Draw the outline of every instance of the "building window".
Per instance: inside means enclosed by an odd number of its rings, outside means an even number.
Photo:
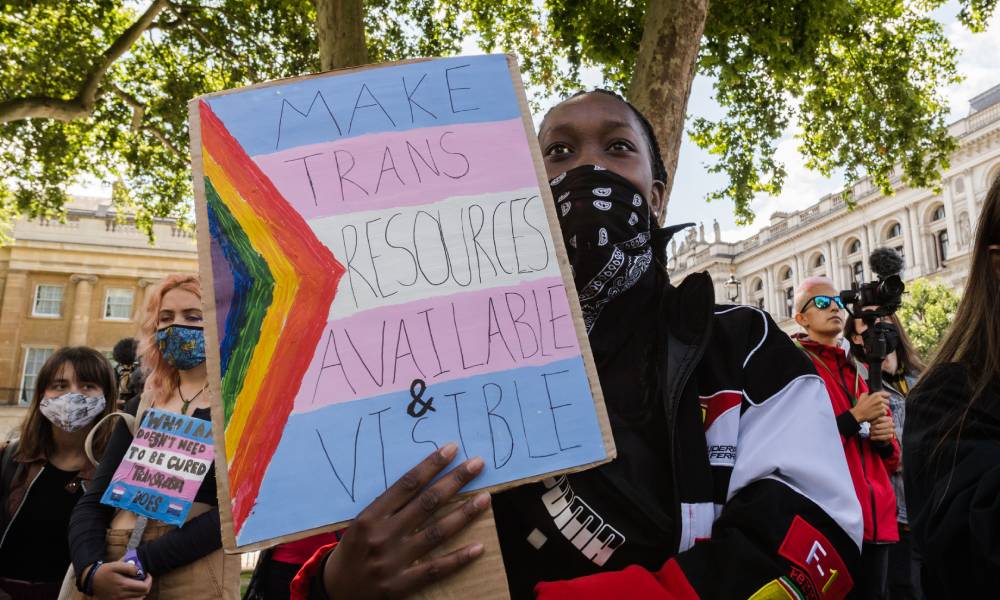
[[[34,392],[35,384],[38,373],[45,362],[52,354],[54,350],[50,348],[28,348],[25,357],[22,374],[21,389],[18,397],[20,405],[27,405],[31,402]]]
[[[61,313],[61,306],[63,295],[63,286],[59,285],[38,285],[36,288],[32,314],[35,316],[59,317]]]
[[[945,209],[943,205],[936,208],[933,212],[931,217],[931,221],[934,222],[943,220],[945,217]]]
[[[943,267],[944,262],[948,257],[948,249],[949,239],[947,230],[942,230],[937,235],[937,245],[939,260]]]
[[[764,310],[764,298],[761,297],[756,300],[756,305],[758,309],[763,310]]]
[[[818,254],[813,261],[812,267],[817,268],[821,267],[826,264],[825,256],[822,254]]]
[[[106,295],[104,313],[104,318],[114,320],[129,320],[131,317],[131,312],[133,300],[133,289],[109,288]]]
[[[789,267],[785,267],[780,273],[780,277],[779,277],[781,281],[786,281],[791,279],[792,275],[792,269]]]
[[[790,287],[785,289],[785,317],[791,318],[794,314],[794,289]]]
[[[901,236],[902,232],[901,230],[901,226],[899,223],[895,223],[889,228],[888,232],[887,239],[894,239]]]
[[[861,243],[859,239],[854,239],[850,244],[848,248],[848,255],[858,254],[861,250]]]
[[[754,286],[754,291],[758,292],[763,290],[763,285],[762,280],[758,279],[755,283]]]
[[[863,281],[864,275],[864,271],[863,264],[860,260],[852,265],[852,276],[854,281],[859,283]]]

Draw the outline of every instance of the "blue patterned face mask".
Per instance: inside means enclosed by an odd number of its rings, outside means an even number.
[[[202,328],[174,324],[157,331],[155,337],[161,354],[166,362],[171,366],[180,370],[188,370],[197,366],[205,361],[205,351],[204,332]]]

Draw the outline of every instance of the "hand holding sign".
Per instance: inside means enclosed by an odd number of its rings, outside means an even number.
[[[429,482],[453,461],[458,451],[457,445],[450,443],[430,455],[399,479],[384,493],[358,515],[325,565],[323,581],[328,592],[336,590],[337,597],[356,599],[404,597],[455,572],[480,556],[484,550],[482,544],[473,544],[441,556],[414,564],[443,542],[468,525],[490,505],[489,493],[481,493],[465,501],[460,507],[416,530],[425,523],[463,487],[474,479],[483,470],[484,462],[478,457],[467,460],[428,487]]]

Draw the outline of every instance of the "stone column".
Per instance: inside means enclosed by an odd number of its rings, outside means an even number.
[[[913,242],[914,226],[910,208],[908,207],[903,210],[903,219],[905,230],[903,237],[904,239],[905,265],[904,273],[908,273],[910,277],[914,277],[919,276],[920,272],[918,265],[919,260],[917,255],[916,248]]]
[[[907,209],[908,220],[911,225],[910,233],[911,241],[913,248],[914,262],[916,267],[915,276],[921,276],[930,271],[931,267],[927,259],[925,247],[923,240],[922,227],[916,207],[910,205]]]
[[[765,270],[765,292],[764,296],[765,300],[765,310],[775,316],[774,306],[775,298],[775,293],[774,276],[772,272],[773,267],[767,267]]]
[[[793,275],[792,282],[793,287],[797,287],[806,277],[805,266],[805,261],[800,253],[796,253],[794,257],[794,267],[795,271]]]
[[[958,254],[959,248],[959,237],[957,223],[957,214],[951,187],[951,180],[943,181],[943,193],[942,197],[944,204],[946,215],[946,225],[948,232],[948,253],[953,256]]]
[[[17,389],[20,384],[20,366],[17,361],[20,344],[20,327],[25,314],[31,314],[31,292],[28,286],[27,271],[12,270],[7,272],[0,309],[0,404],[13,404],[17,402]]]
[[[70,277],[70,281],[75,284],[73,311],[67,345],[74,346],[86,345],[89,326],[90,315],[92,311],[91,303],[92,299],[93,285],[97,280],[97,276],[75,274]]]
[[[144,291],[140,306],[137,307],[135,319],[141,324],[144,321],[146,308],[152,297],[152,293],[155,288],[155,284],[159,283],[159,279],[140,278],[137,283],[139,288]]]
[[[870,269],[868,258],[870,256],[872,249],[872,234],[868,225],[864,225],[862,233],[859,237],[862,244],[862,254],[861,258],[863,266],[864,281],[870,281],[872,278],[872,273]]]
[[[966,203],[969,216],[970,230],[970,240],[969,245],[971,246],[978,220],[978,210],[975,198],[973,179],[971,173],[971,169],[967,169],[960,174],[964,182],[964,186]]]
[[[835,286],[838,290],[843,289],[842,282],[842,266],[840,262],[838,242],[835,238],[827,242],[827,260],[829,275],[833,281]]]

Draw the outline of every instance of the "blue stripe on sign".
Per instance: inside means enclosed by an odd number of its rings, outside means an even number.
[[[267,154],[296,147],[382,132],[403,131],[425,127],[505,120],[519,117],[520,109],[504,54],[448,58],[325,77],[317,77],[214,97],[206,101],[249,156]]]
[[[172,496],[159,493],[150,489],[130,484],[120,481],[112,481],[105,492],[101,499],[101,503],[118,508],[124,509],[170,525],[182,525],[191,507],[191,502]]]
[[[436,448],[454,440],[460,447],[456,462],[480,455],[487,464],[482,474],[463,491],[468,491],[601,460],[606,456],[581,356],[538,367],[528,367],[428,385],[422,398],[433,398],[434,409],[415,419],[406,413],[412,399],[408,390],[329,406],[311,412],[292,415],[262,483],[255,507],[239,534],[237,542],[242,545],[352,518],[403,474]]]
[[[214,444],[211,421],[156,409],[149,409],[144,414],[141,426],[144,430],[160,432],[205,444]]]

